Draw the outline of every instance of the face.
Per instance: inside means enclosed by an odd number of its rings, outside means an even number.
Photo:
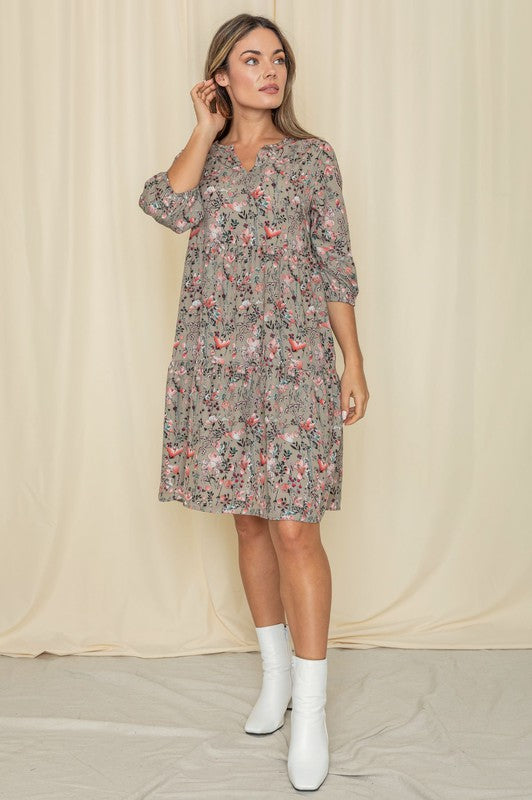
[[[218,73],[216,79],[219,84],[226,87],[234,107],[245,107],[257,109],[270,109],[279,107],[283,99],[287,76],[285,56],[281,43],[274,31],[258,27],[237,42],[229,55],[229,73]],[[276,84],[279,90],[271,93],[262,89],[269,84]]]

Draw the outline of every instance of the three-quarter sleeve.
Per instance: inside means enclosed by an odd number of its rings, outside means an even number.
[[[348,303],[354,306],[359,291],[356,268],[351,251],[349,225],[342,190],[342,177],[333,147],[326,140],[318,140],[314,187],[310,207],[310,234],[312,247],[320,266],[324,289],[325,301],[336,301]]]
[[[201,220],[204,214],[203,204],[199,185],[182,192],[175,192],[170,185],[167,172],[163,170],[146,181],[138,202],[141,209],[147,214],[151,216],[158,222],[177,233],[181,233],[191,228]]]

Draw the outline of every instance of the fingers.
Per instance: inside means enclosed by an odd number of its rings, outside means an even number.
[[[212,99],[212,95],[216,94],[216,88],[215,83],[213,78],[202,81],[197,84],[193,87],[192,92],[196,93],[203,100],[207,103],[207,98]]]
[[[364,416],[363,409],[362,398],[354,398],[355,402],[354,408],[349,406],[350,398],[349,396],[345,402],[342,399],[342,419],[344,425],[351,425],[359,419]]]
[[[350,408],[346,417],[344,421],[344,425],[350,425],[357,421],[357,420],[361,418],[362,414],[355,409],[357,408]]]

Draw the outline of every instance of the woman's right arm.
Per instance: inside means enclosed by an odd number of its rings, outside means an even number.
[[[146,181],[138,202],[141,209],[158,222],[177,233],[181,233],[193,227],[202,219],[204,212],[199,185],[208,153],[216,134],[212,127],[208,128],[196,125],[185,147],[175,158],[170,168],[153,176]]]

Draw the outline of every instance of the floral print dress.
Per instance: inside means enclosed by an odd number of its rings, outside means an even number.
[[[341,509],[343,438],[339,376],[336,370],[334,341],[326,302],[339,301],[354,305],[358,290],[339,167],[333,148],[325,139],[287,137],[261,148],[249,172],[241,163],[232,144],[212,143],[199,184],[185,192],[173,192],[166,171],[147,179],[138,202],[144,212],[176,233],[190,231],[180,294],[177,324],[167,376],[159,501],[179,500],[186,507],[207,512],[251,514],[275,520],[288,519],[319,523],[325,510]]]

